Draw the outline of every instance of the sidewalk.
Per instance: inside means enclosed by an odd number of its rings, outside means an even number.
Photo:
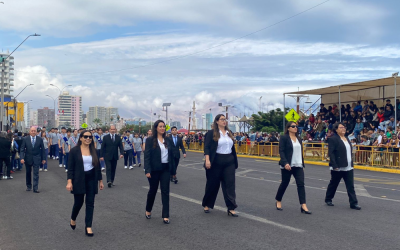
[[[400,174],[400,169],[383,168],[366,166],[360,165],[354,165],[355,170],[356,169],[372,171],[378,172],[389,173]],[[259,159],[268,160],[279,161],[279,157],[273,157],[257,156],[243,155],[239,154],[237,155],[238,157],[247,158]],[[305,164],[319,165],[322,166],[329,166],[329,162],[315,161],[305,161]],[[187,150],[185,151],[192,152],[203,153],[203,151],[193,150]]]

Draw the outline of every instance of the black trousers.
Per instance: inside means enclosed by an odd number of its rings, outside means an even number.
[[[78,215],[82,207],[84,202],[85,196],[86,195],[86,206],[85,223],[86,227],[92,227],[93,216],[94,208],[94,204],[95,196],[97,181],[95,177],[95,169],[93,168],[92,170],[85,172],[85,182],[86,194],[78,194],[74,194],[74,203],[72,211],[71,218],[72,220],[76,221]]]
[[[342,178],[344,180],[346,187],[349,199],[350,205],[357,205],[358,203],[354,187],[354,172],[353,170],[347,171],[333,171],[332,169],[331,174],[331,179],[327,189],[325,200],[325,202],[331,202],[335,195],[338,186]]]
[[[278,189],[275,199],[278,201],[282,201],[283,196],[290,182],[291,176],[292,176],[292,174],[296,181],[297,188],[299,200],[300,204],[305,204],[306,202],[306,197],[304,179],[304,172],[303,168],[299,167],[293,167],[292,166],[291,171],[289,171],[285,169],[281,169],[282,181]]]
[[[26,184],[27,188],[31,189],[32,187],[32,167],[33,169],[33,190],[36,191],[38,190],[39,174],[39,164],[38,166],[25,164],[26,168]]]
[[[160,184],[162,204],[163,205],[162,212],[162,218],[169,218],[169,202],[170,182],[170,178],[169,165],[167,164],[163,164],[163,170],[161,171],[153,171],[149,174],[151,174],[151,178],[148,178],[149,183],[150,187],[147,197],[146,210],[147,212],[151,212],[153,207],[155,198],[157,193],[159,184]]]
[[[205,190],[205,194],[203,198],[202,206],[205,207],[213,208],[221,185],[224,198],[226,206],[230,210],[234,210],[237,206],[235,199],[236,199],[235,186],[235,167],[234,156],[231,154],[225,155],[217,154],[211,166],[211,168],[206,170],[206,175],[207,181]]]
[[[115,178],[116,168],[117,164],[117,160],[107,160],[105,161],[106,167],[107,184],[109,182],[113,183]]]
[[[6,176],[9,177],[10,177],[11,166],[10,161],[10,157],[5,157],[7,158],[0,158],[0,165],[3,169],[3,162],[6,166]]]
[[[174,161],[176,172],[179,164],[180,158],[174,157]],[[173,176],[172,174],[171,177]]]

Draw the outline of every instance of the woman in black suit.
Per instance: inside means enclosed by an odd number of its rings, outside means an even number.
[[[295,122],[289,122],[285,128],[285,134],[281,138],[279,142],[279,148],[280,158],[279,164],[281,168],[282,181],[279,187],[278,191],[276,195],[276,208],[281,211],[283,210],[281,202],[284,194],[289,184],[292,174],[296,181],[297,188],[299,200],[301,205],[301,213],[311,214],[306,205],[306,197],[304,181],[304,167],[303,148],[302,141],[298,135],[298,128]]]
[[[331,179],[327,189],[326,194],[325,201],[328,206],[334,206],[331,199],[333,199],[338,186],[342,178],[344,180],[349,198],[350,205],[350,209],[361,210],[361,208],[358,203],[354,187],[354,176],[352,154],[352,146],[350,140],[345,136],[346,128],[342,122],[333,125],[334,135],[330,137],[328,147],[328,153],[330,161],[329,164],[331,172]]]
[[[173,142],[166,136],[165,123],[161,120],[157,120],[152,127],[152,134],[153,136],[146,139],[144,158],[145,164],[145,173],[150,186],[147,198],[146,211],[146,218],[151,219],[151,213],[159,184],[160,184],[162,202],[163,206],[162,213],[163,222],[166,224],[170,224],[169,215],[169,202],[170,180],[170,175],[176,175],[176,168],[174,162],[172,144]]]
[[[221,185],[226,205],[228,209],[227,214],[237,218],[238,216],[234,210],[237,206],[236,202],[235,183],[235,171],[238,167],[238,163],[234,143],[233,133],[228,128],[226,119],[224,115],[220,114],[215,117],[212,128],[205,136],[204,152],[205,156],[205,165],[207,182],[202,204],[205,213],[210,213],[209,209],[213,208],[218,194],[220,185]]]
[[[83,130],[80,134],[78,143],[76,147],[72,148],[69,154],[68,165],[68,182],[66,188],[69,191],[74,195],[74,205],[72,211],[70,226],[74,231],[76,226],[76,219],[83,204],[85,196],[86,194],[86,202],[85,231],[86,235],[91,237],[93,236],[92,225],[94,206],[94,202],[95,196],[98,192],[98,186],[101,191],[104,187],[102,180],[102,176],[96,150],[91,132],[87,130]]]

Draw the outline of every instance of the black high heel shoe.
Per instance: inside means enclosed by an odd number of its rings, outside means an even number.
[[[281,206],[281,208],[277,207],[277,201],[276,204],[276,209],[280,211],[282,211],[283,210]]]
[[[163,219],[164,224],[170,224],[170,220],[168,218],[167,220]]]
[[[88,237],[92,237],[95,235],[92,233],[88,233],[88,231],[86,227],[85,228],[85,233]]]
[[[235,213],[231,213],[233,212],[229,211],[229,209],[227,210],[228,216],[236,217],[240,217]]]
[[[301,206],[301,213],[310,214],[312,214],[312,212],[304,210]]]
[[[149,215],[145,214],[146,218],[147,219],[151,219],[151,214]]]
[[[76,226],[77,225],[72,225],[70,222],[70,228],[71,226],[72,230],[75,230]]]

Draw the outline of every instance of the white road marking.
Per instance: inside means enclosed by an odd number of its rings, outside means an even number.
[[[237,176],[241,178],[246,178],[256,180],[271,182],[276,183],[281,183],[281,181],[279,181],[264,179],[263,177],[259,178],[257,178],[245,176],[241,175],[243,176]],[[391,199],[378,197],[371,196],[366,198],[371,198],[375,199],[391,201],[398,202],[400,203],[400,200]],[[326,192],[326,188],[321,188],[309,186],[304,186],[307,188],[313,189],[322,190]],[[192,167],[185,167],[191,169],[204,171],[204,169],[200,169]],[[338,193],[347,194],[347,192],[339,191],[339,190],[335,192]]]
[[[193,163],[189,164],[183,164],[178,166],[187,166],[200,165],[204,165],[204,163]]]
[[[291,179],[289,183],[289,184],[294,185],[296,182],[294,177],[292,176],[291,175]]]
[[[242,175],[253,171],[257,171],[256,170],[248,169],[247,170],[236,172],[236,175]]]
[[[371,196],[365,188],[364,185],[360,184],[354,184],[354,187],[357,195],[367,197],[374,197],[372,196]]]
[[[256,221],[274,226],[295,232],[302,233],[306,231],[301,229],[289,226],[275,222],[260,217],[245,213],[242,212],[238,213],[241,217]],[[194,203],[199,205],[203,205],[201,201],[197,200],[184,196],[173,193],[170,193],[170,196],[183,200]],[[227,211],[227,209],[219,206],[214,206],[214,210],[217,210],[225,212]],[[149,189],[149,187],[145,186],[142,188]],[[158,193],[160,193],[160,190],[158,190]]]

